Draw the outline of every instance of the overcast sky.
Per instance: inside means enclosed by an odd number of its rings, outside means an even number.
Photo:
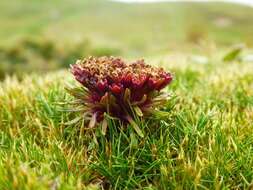
[[[155,2],[170,1],[175,1],[173,2],[178,1],[214,1],[229,2],[239,3],[248,5],[253,6],[253,0],[114,0],[112,1],[128,2],[128,3],[135,2]]]

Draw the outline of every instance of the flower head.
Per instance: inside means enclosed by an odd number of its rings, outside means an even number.
[[[140,116],[144,116],[148,114],[159,94],[160,90],[164,88],[172,81],[172,77],[169,72],[165,72],[163,68],[157,68],[145,63],[143,59],[132,62],[126,62],[120,58],[110,57],[102,57],[98,58],[94,57],[90,57],[89,59],[82,61],[78,60],[75,65],[71,66],[71,71],[77,81],[82,84],[85,90],[83,95],[72,93],[74,95],[80,100],[80,104],[86,107],[88,112],[92,115],[92,119],[98,122],[104,121],[104,112],[111,116],[124,120],[130,121],[130,117],[136,113]],[[95,121],[91,121],[93,125]]]

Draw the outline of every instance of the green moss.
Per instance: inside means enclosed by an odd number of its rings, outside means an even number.
[[[252,143],[253,136],[252,115],[253,111],[252,100],[252,63],[224,63],[216,64],[216,62],[205,65],[185,61],[185,56],[172,54],[165,57],[153,58],[153,62],[163,65],[173,60],[173,65],[164,66],[173,70],[175,78],[174,82],[169,88],[176,98],[171,101],[165,109],[170,110],[170,114],[168,118],[154,122],[150,120],[136,121],[144,134],[144,138],[139,137],[131,127],[117,126],[111,119],[108,126],[109,133],[106,137],[101,134],[100,128],[94,129],[95,137],[86,129],[86,125],[75,124],[68,126],[63,124],[77,116],[72,113],[62,112],[63,107],[55,103],[72,99],[65,91],[64,87],[66,82],[73,83],[75,82],[70,73],[63,71],[49,73],[42,76],[28,75],[20,82],[14,77],[5,79],[0,85],[0,175],[0,189],[47,189],[55,185],[58,189],[96,189],[99,183],[109,184],[115,189],[131,189],[135,188],[156,189],[192,189],[197,188],[210,189],[221,188],[225,189],[250,188],[253,176],[252,169],[253,162]],[[158,60],[163,60],[160,64]]]

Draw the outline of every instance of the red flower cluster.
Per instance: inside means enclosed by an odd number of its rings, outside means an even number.
[[[98,122],[104,120],[104,113],[106,113],[113,117],[129,121],[131,116],[136,113],[137,115],[141,116],[146,114],[154,101],[159,95],[160,90],[167,86],[172,80],[171,73],[165,72],[163,68],[157,68],[145,63],[143,59],[132,62],[127,62],[119,58],[109,57],[99,57],[101,58],[90,57],[89,59],[82,61],[79,60],[75,65],[71,66],[71,71],[77,80],[85,87],[86,91],[82,96],[73,93],[80,101],[90,112],[93,120],[90,122],[94,125],[94,120]]]

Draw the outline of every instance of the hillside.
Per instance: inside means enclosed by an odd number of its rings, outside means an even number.
[[[0,5],[1,9],[0,18],[0,25],[1,29],[0,34],[1,45],[8,45],[13,46],[13,43],[23,38],[32,37],[50,39],[57,41],[59,45],[64,47],[66,44],[82,40],[88,40],[93,44],[105,47],[109,46],[121,50],[123,55],[136,55],[164,53],[172,49],[193,49],[192,45],[188,47],[189,44],[197,44],[202,40],[213,41],[221,46],[225,46],[244,42],[251,46],[253,39],[252,35],[253,27],[253,12],[251,7],[229,3],[203,3],[199,2],[191,3],[165,3],[143,4],[128,4],[97,0],[93,1],[71,0],[40,1],[36,0],[31,1],[21,0],[1,0]],[[184,46],[180,45],[184,42]]]

